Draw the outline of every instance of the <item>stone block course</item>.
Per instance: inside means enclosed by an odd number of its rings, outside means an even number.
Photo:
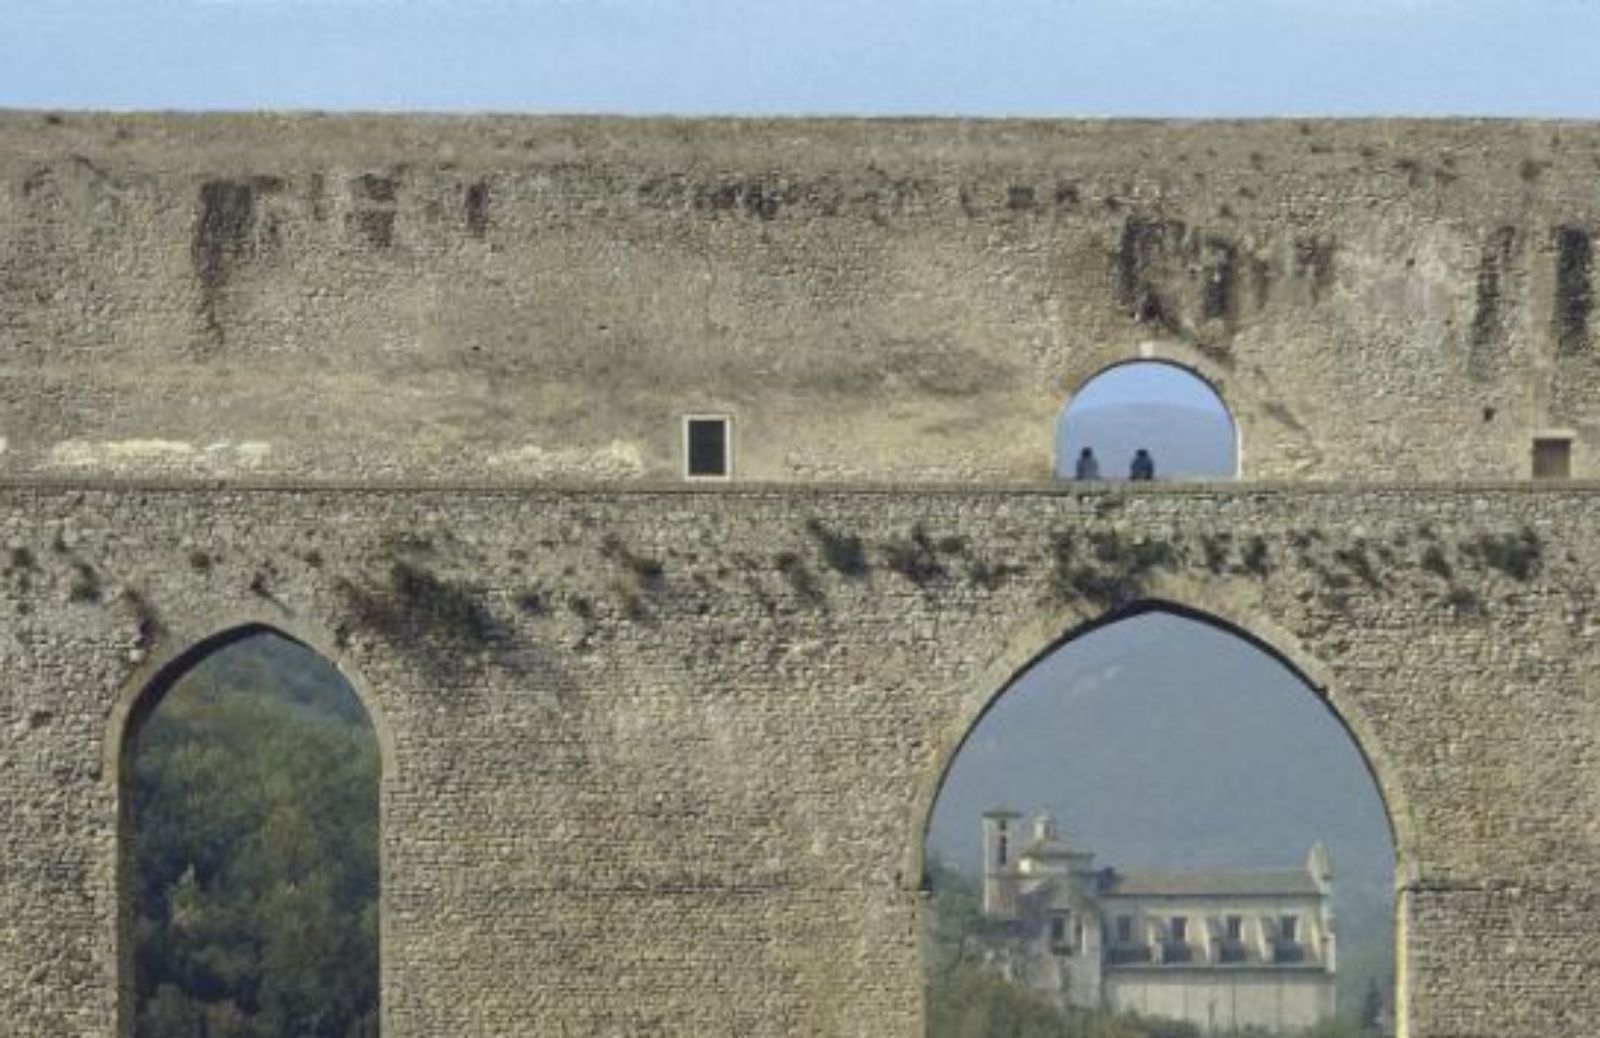
[[[1322,688],[1371,761],[1396,825],[1414,1036],[1536,1036],[1600,1016],[1593,932],[1600,846],[1594,644],[1587,614],[1600,544],[1588,533],[1595,489],[1226,487],[1028,491],[932,489],[523,490],[31,485],[0,489],[0,525],[13,563],[0,582],[6,695],[0,698],[0,804],[4,804],[0,1010],[25,1035],[114,1034],[117,984],[117,759],[122,723],[161,664],[235,624],[267,624],[324,651],[348,672],[371,708],[386,750],[383,809],[385,1034],[920,1034],[921,829],[943,766],[980,709],[1028,659],[1095,619],[1154,602],[1201,611],[1260,639]],[[88,571],[101,589],[94,599],[72,590]]]
[[[788,483],[854,481],[1022,482],[1050,475],[1053,420],[1072,392],[1103,367],[1147,353],[1194,368],[1218,387],[1239,422],[1247,477],[1299,480],[1525,478],[1536,430],[1571,430],[1575,476],[1598,475],[1593,239],[1600,222],[1593,182],[1600,132],[1593,124],[1462,120],[1253,121],[671,120],[499,117],[127,115],[0,112],[0,436],[0,470],[20,475],[659,481],[681,474],[680,416],[706,410],[734,416],[737,477]]]

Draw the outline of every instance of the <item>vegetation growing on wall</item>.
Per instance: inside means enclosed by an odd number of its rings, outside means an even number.
[[[807,524],[807,530],[817,542],[827,566],[847,578],[858,579],[866,575],[869,569],[861,538],[855,535],[837,532],[816,519],[810,519]]]
[[[396,538],[384,544],[389,558],[383,580],[341,579],[337,585],[346,603],[353,625],[385,640],[414,661],[418,667],[440,681],[452,681],[460,670],[480,665],[485,650],[502,646],[509,638],[509,627],[490,609],[483,586],[442,574],[436,547],[425,538]]]
[[[1042,550],[1012,543],[985,545],[946,524],[920,520],[873,538],[816,517],[772,545],[770,553],[657,553],[616,530],[604,532],[595,546],[599,565],[580,571],[568,565],[558,574],[521,554],[517,567],[521,587],[491,590],[473,577],[486,561],[477,550],[448,534],[389,538],[370,565],[336,581],[349,611],[341,639],[358,630],[391,643],[433,678],[450,685],[481,673],[483,667],[551,666],[538,643],[557,637],[586,652],[629,625],[654,626],[676,611],[705,614],[751,597],[769,615],[791,611],[830,612],[832,597],[884,577],[914,588],[930,599],[980,592],[985,597],[1012,590],[1030,572],[1046,579],[1034,593],[1094,616],[1158,596],[1168,577],[1274,582],[1319,612],[1320,622],[1375,598],[1405,598],[1459,620],[1486,619],[1497,602],[1493,586],[1500,581],[1528,582],[1538,576],[1547,549],[1532,528],[1454,531],[1447,539],[1427,525],[1336,537],[1312,526],[1268,533],[1225,527],[1189,529],[1139,522],[1133,498],[1096,492],[1086,499],[1093,521],[1050,528]],[[24,585],[33,578],[15,565],[6,571]],[[69,600],[81,597],[71,592],[82,571],[68,570]],[[552,624],[535,639],[530,625]]]

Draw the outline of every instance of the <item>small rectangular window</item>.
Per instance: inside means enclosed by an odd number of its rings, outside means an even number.
[[[689,479],[725,479],[731,476],[731,455],[730,418],[719,415],[689,415],[684,418],[685,473]]]
[[[1170,924],[1171,941],[1176,944],[1182,944],[1187,942],[1187,919],[1183,916],[1172,916]]]
[[[1067,938],[1067,918],[1063,915],[1053,915],[1050,919],[1050,940],[1053,945],[1061,945],[1065,943]]]
[[[1293,915],[1283,915],[1280,920],[1280,941],[1286,944],[1292,944],[1297,942],[1297,917]]]
[[[1533,442],[1533,479],[1568,479],[1571,474],[1571,438],[1567,436],[1537,436]]]
[[[997,842],[996,864],[1000,867],[1005,867],[1008,863],[1008,838],[1004,835],[999,835]]]
[[[1116,920],[1116,941],[1121,944],[1130,944],[1133,940],[1133,921],[1130,915],[1119,915]]]
[[[1230,915],[1225,918],[1225,927],[1226,939],[1230,941],[1240,941],[1242,938],[1242,917],[1235,915]]]

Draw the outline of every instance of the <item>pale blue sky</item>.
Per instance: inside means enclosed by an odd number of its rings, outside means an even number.
[[[1068,401],[1057,423],[1055,439],[1055,471],[1060,478],[1073,478],[1081,450],[1088,446],[1098,459],[1101,479],[1126,479],[1135,449],[1144,448],[1154,457],[1157,479],[1227,479],[1236,476],[1238,453],[1234,425],[1225,404],[1207,384],[1185,369],[1168,363],[1148,361],[1119,364],[1088,380]]]
[[[1600,117],[1600,0],[879,0],[198,0],[0,0],[0,107],[427,109],[657,113],[1142,115],[1461,114]]]
[[[1075,410],[1114,407],[1130,404],[1154,404],[1195,408],[1220,416],[1226,415],[1225,405],[1210,386],[1188,370],[1177,365],[1158,361],[1135,361],[1110,368],[1089,379],[1073,395],[1069,405]]]

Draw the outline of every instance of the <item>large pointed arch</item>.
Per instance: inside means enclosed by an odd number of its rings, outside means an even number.
[[[333,666],[361,704],[376,740],[379,757],[378,921],[379,985],[379,1034],[389,1033],[389,999],[383,998],[386,970],[384,949],[389,945],[387,900],[391,875],[388,842],[382,837],[399,766],[394,737],[377,695],[323,633],[283,619],[246,615],[203,632],[169,633],[124,683],[108,717],[102,773],[110,783],[115,822],[113,970],[116,995],[117,1038],[133,1037],[136,1009],[133,930],[135,869],[128,791],[138,733],[173,686],[202,661],[235,644],[260,635],[271,635],[305,649]]]
[[[1244,641],[1285,666],[1323,703],[1347,734],[1366,767],[1383,804],[1397,858],[1397,871],[1402,877],[1414,873],[1417,853],[1415,833],[1402,780],[1360,703],[1341,693],[1330,669],[1292,636],[1263,615],[1241,614],[1224,606],[1191,604],[1169,597],[1143,599],[1087,620],[1067,610],[1055,610],[1036,619],[1013,638],[976,681],[962,692],[957,713],[938,738],[933,766],[922,776],[911,814],[912,833],[908,860],[901,874],[921,884],[925,868],[927,830],[936,801],[957,755],[983,718],[1026,673],[1057,650],[1104,627],[1147,613],[1164,613],[1198,622]]]
[[[903,864],[902,877],[916,877],[918,895],[924,897],[931,892],[928,843],[936,806],[958,755],[992,709],[1039,664],[1067,645],[1103,629],[1140,616],[1160,614],[1197,623],[1245,643],[1283,667],[1316,697],[1343,731],[1366,771],[1383,812],[1394,854],[1394,973],[1397,1034],[1407,1034],[1408,1000],[1406,962],[1406,892],[1417,873],[1417,841],[1400,771],[1393,765],[1372,722],[1357,699],[1342,692],[1329,667],[1263,614],[1211,605],[1203,607],[1168,597],[1150,597],[1088,619],[1066,609],[1049,610],[1019,632],[974,682],[962,692],[956,713],[936,741],[934,758],[921,778],[910,820],[909,857]]]

